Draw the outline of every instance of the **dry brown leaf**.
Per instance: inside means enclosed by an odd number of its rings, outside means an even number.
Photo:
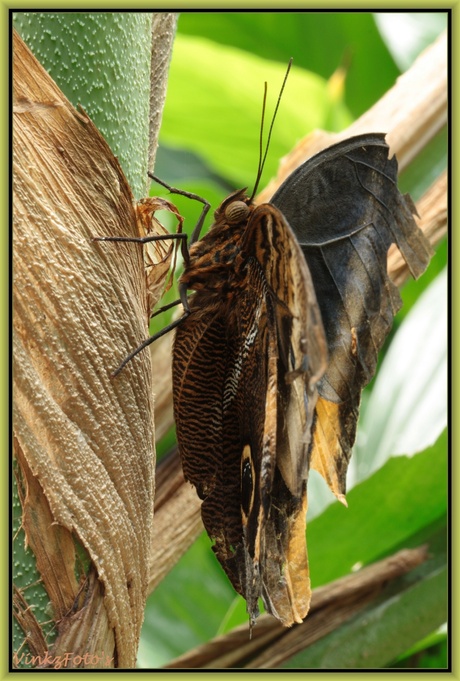
[[[151,547],[155,457],[150,360],[147,354],[138,358],[115,381],[110,377],[120,360],[148,334],[149,305],[141,247],[131,244],[94,243],[93,236],[137,236],[136,214],[131,191],[116,158],[87,115],[76,112],[15,32],[13,36],[13,216],[14,222],[13,279],[13,369],[14,431],[21,471],[26,539],[36,554],[38,568],[51,599],[58,637],[51,652],[62,650],[78,655],[97,650],[106,654],[111,665],[129,668],[135,664],[149,577],[149,556]],[[75,578],[75,542],[84,546],[93,564],[88,575]]]
[[[35,616],[33,610],[20,590],[13,586],[12,607],[14,617],[25,633],[24,648],[27,648],[31,655],[36,656],[42,654],[46,647],[46,641],[41,627]],[[23,651],[17,650],[13,656],[13,666],[17,667],[23,653]]]
[[[147,303],[149,319],[152,315],[154,308],[162,296],[172,286],[176,260],[178,241],[164,240],[157,240],[144,244],[143,249],[148,301]],[[167,200],[157,197],[147,197],[137,202],[136,209],[138,231],[139,237],[143,238],[152,235],[166,235],[171,234],[155,216],[156,211],[164,210],[173,214],[177,218],[178,224],[175,233],[182,233],[183,219],[174,204]],[[170,277],[166,280],[168,273],[171,269]]]

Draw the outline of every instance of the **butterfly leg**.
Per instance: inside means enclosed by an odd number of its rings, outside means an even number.
[[[183,305],[184,311],[180,318],[176,319],[158,332],[144,341],[133,351],[126,357],[112,374],[112,377],[116,377],[131,360],[140,352],[152,343],[164,335],[165,335],[181,324],[190,314],[190,309],[188,301],[186,285],[180,283],[179,287],[180,299],[179,299],[173,303],[162,308],[164,310],[172,307],[180,302]],[[158,310],[159,313],[162,310]]]
[[[187,240],[188,238],[187,234],[183,233],[176,233],[174,234],[154,235],[150,235],[143,237],[127,237],[115,236],[93,237],[92,241],[130,242],[143,244],[156,241],[177,240],[181,240],[181,252],[185,263],[189,263],[189,256]]]
[[[173,187],[153,174],[149,172],[148,176],[156,182],[165,188],[171,193],[187,197],[187,198],[201,202],[203,204],[203,208],[199,218],[195,226],[190,239],[190,245],[198,241],[205,218],[210,208],[210,203],[198,195],[193,193]]]
[[[176,306],[182,302],[180,298],[154,311],[152,315],[151,316],[151,320],[159,314],[164,312]]]

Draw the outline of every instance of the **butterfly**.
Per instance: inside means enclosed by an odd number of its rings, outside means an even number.
[[[267,204],[255,205],[244,189],[233,192],[216,210],[213,224],[206,235],[198,239],[209,204],[201,198],[167,186],[171,191],[199,199],[205,204],[187,250],[182,234],[168,237],[183,239],[184,270],[178,284],[184,314],[138,347],[118,366],[117,374],[144,346],[176,327],[173,351],[173,400],[178,444],[185,478],[194,485],[201,500],[202,523],[213,542],[213,550],[237,592],[245,598],[252,627],[259,613],[258,601],[261,597],[266,610],[286,626],[302,622],[308,613],[311,594],[306,542],[307,485],[309,469],[317,469],[338,499],[345,503],[347,469],[355,437],[361,391],[375,373],[377,357],[402,301],[387,273],[387,251],[394,242],[416,278],[429,264],[432,249],[414,221],[415,208],[409,196],[402,196],[397,186],[397,161],[390,157],[384,134],[370,133],[344,140],[309,159],[290,175]],[[166,238],[152,235],[138,241]]]
[[[189,301],[190,313],[177,328],[173,353],[173,394],[178,443],[185,477],[198,489],[204,526],[214,543],[213,549],[237,592],[244,596],[252,623],[257,618],[259,596],[266,610],[288,626],[305,618],[310,604],[310,585],[306,543],[307,482],[310,467],[319,471],[338,498],[344,502],[347,466],[355,436],[361,391],[375,373],[377,357],[400,305],[400,295],[386,273],[388,246],[396,242],[415,277],[421,275],[429,261],[431,249],[412,217],[415,209],[409,196],[402,196],[397,187],[397,159],[390,159],[383,134],[367,134],[343,141],[309,159],[286,180],[269,203],[255,206],[244,190],[234,192],[216,209],[214,224],[205,236],[190,247],[190,259],[179,282],[195,292]]]
[[[173,354],[173,390],[176,431],[185,479],[193,483],[202,501],[201,511],[204,526],[214,542],[213,549],[236,590],[245,597],[252,623],[258,615],[258,597],[263,597],[266,609],[287,624],[304,619],[310,598],[305,540],[306,488],[317,385],[327,366],[326,339],[310,273],[293,232],[279,210],[269,204],[254,207],[243,190],[230,195],[217,210],[211,231],[190,248],[190,261],[180,281],[196,292],[189,302],[190,314],[176,330]]]

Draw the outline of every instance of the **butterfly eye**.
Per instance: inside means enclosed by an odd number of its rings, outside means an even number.
[[[243,221],[248,217],[249,213],[249,208],[247,204],[242,201],[234,201],[228,205],[225,209],[225,216],[227,220],[230,224],[236,224]]]

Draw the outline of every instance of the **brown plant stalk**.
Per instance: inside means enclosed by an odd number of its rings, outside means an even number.
[[[15,469],[22,508],[22,529],[49,598],[48,619],[52,617],[57,636],[51,647],[38,633],[40,628],[25,587],[15,594],[16,613],[30,650],[41,656],[35,665],[53,666],[52,659],[71,653],[79,667],[91,658],[90,666],[134,667],[147,594],[149,555],[151,542],[155,460],[151,368],[146,355],[115,382],[110,376],[118,361],[148,331],[149,305],[141,247],[95,243],[93,237],[111,235],[139,236],[140,214],[118,161],[87,115],[75,110],[15,31],[13,35],[13,374]]]

